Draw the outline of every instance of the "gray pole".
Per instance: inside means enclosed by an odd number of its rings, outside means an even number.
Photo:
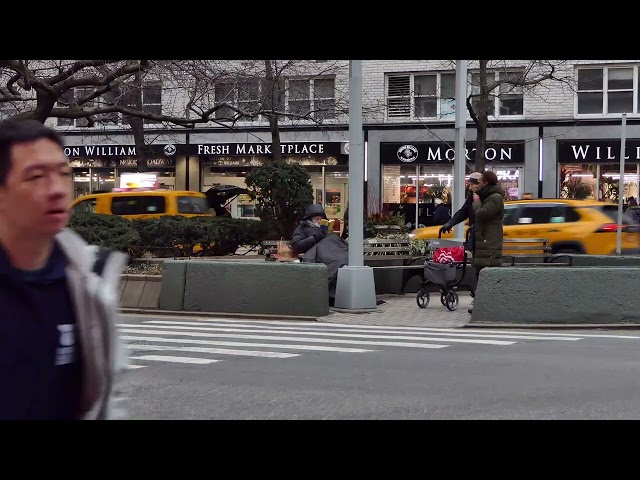
[[[362,60],[351,60],[349,73],[349,207],[351,220],[349,224],[348,251],[348,265],[338,269],[334,306],[338,311],[343,310],[349,312],[375,311],[377,307],[375,283],[372,266],[364,266],[363,224],[364,200],[364,154],[362,108]]]
[[[415,187],[416,189],[416,203],[415,222],[414,229],[415,229],[419,228],[419,182],[420,170],[420,166],[416,166],[416,171],[415,169],[416,177]]]
[[[620,174],[618,190],[618,217],[617,240],[617,246],[616,251],[619,256],[622,252],[622,235],[623,213],[624,187],[625,160],[626,150],[626,113],[622,113],[621,141],[620,164]]]
[[[364,266],[363,235],[363,224],[360,212],[364,212],[364,157],[362,107],[362,60],[351,60],[349,74],[349,193],[350,216],[353,221],[349,221],[349,254],[348,258],[349,266]]]
[[[459,210],[465,202],[466,154],[466,104],[467,82],[467,60],[456,60],[455,91],[455,144],[454,177],[452,208],[452,214]],[[464,239],[464,222],[454,227],[454,238],[459,239]]]

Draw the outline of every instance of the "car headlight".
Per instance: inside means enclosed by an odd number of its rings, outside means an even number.
[[[408,236],[411,240],[412,239],[416,237],[416,234],[414,233],[410,233],[409,232]]]

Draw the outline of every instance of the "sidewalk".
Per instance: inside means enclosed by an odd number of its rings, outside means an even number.
[[[470,321],[468,310],[471,306],[472,299],[467,292],[459,292],[459,306],[457,310],[452,312],[441,304],[439,292],[432,294],[429,305],[423,309],[418,307],[415,294],[395,295],[381,295],[377,297],[389,303],[377,306],[377,312],[363,313],[351,313],[337,312],[332,309],[330,315],[318,318],[317,322],[325,322],[360,325],[395,326],[411,326],[453,328],[462,327]]]

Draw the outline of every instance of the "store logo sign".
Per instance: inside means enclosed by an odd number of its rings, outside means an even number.
[[[171,144],[167,144],[164,148],[164,154],[167,156],[172,156],[176,153],[176,149],[175,145]]]
[[[410,163],[415,161],[418,157],[418,151],[416,147],[412,145],[402,145],[397,151],[397,156],[399,160],[405,163]]]

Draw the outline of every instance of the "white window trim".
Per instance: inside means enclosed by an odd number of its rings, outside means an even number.
[[[455,114],[449,114],[445,117],[442,116],[441,109],[441,103],[443,99],[441,96],[441,75],[455,73],[455,71],[430,72],[386,72],[385,77],[384,91],[385,97],[385,104],[388,103],[389,76],[410,76],[410,115],[407,117],[388,117],[388,109],[385,108],[385,121],[394,123],[410,121],[424,121],[449,123],[455,121]],[[434,117],[416,117],[415,112],[415,76],[424,76],[426,75],[437,75],[437,115]],[[523,113],[520,115],[500,115],[499,110],[500,108],[499,97],[495,103],[494,114],[488,116],[489,121],[508,120],[521,120],[525,119],[526,104],[526,97],[523,90]],[[468,73],[467,88],[467,97],[471,92],[471,75],[478,72],[473,71]],[[465,102],[464,106],[467,121],[472,120]],[[495,74],[497,80],[499,73],[506,73],[503,71],[488,72]],[[516,67],[507,71],[512,72],[519,71]],[[499,86],[496,88],[499,94]]]
[[[400,122],[409,120],[414,121],[427,121],[450,122],[455,121],[455,113],[449,114],[444,118],[442,114],[441,103],[443,99],[441,96],[442,75],[455,74],[455,71],[428,71],[424,72],[396,72],[398,73],[389,72],[385,74],[385,84],[384,88],[385,100],[386,105],[388,102],[389,77],[395,77],[408,76],[410,80],[409,113],[409,117],[388,117],[388,108],[385,108],[385,121],[390,122]],[[436,76],[436,88],[437,108],[436,117],[420,117],[416,115],[415,100],[416,100],[415,87],[415,76]]]
[[[525,120],[526,104],[526,96],[523,89],[522,95],[523,99],[523,113],[519,115],[500,115],[500,87],[499,85],[491,92],[495,95],[494,110],[493,115],[488,115],[488,121],[509,120]],[[511,73],[523,71],[516,67],[505,70],[499,70],[487,72],[489,74],[494,73],[494,81],[499,81],[499,73]],[[467,91],[467,96],[471,94],[472,86],[471,79],[471,75],[480,73],[476,70],[468,72]],[[465,108],[467,115],[467,121],[472,120],[465,103]]]
[[[636,64],[612,64],[610,65],[580,65],[575,67],[574,76],[576,84],[576,90],[574,96],[574,118],[579,119],[621,118],[623,113],[608,113],[608,73],[609,69],[624,68],[633,68],[633,112],[627,112],[627,118],[636,118],[640,117],[640,109],[638,108],[639,74],[639,70],[640,66]],[[578,114],[578,97],[579,93],[587,93],[591,91],[589,90],[578,92],[577,88],[578,76],[579,70],[603,70],[603,109],[602,113],[588,114]],[[600,92],[600,90],[593,90],[593,92]],[[613,90],[616,91],[629,91],[627,90]]]
[[[336,98],[337,80],[335,76],[321,76],[315,77],[302,76],[298,77],[289,77],[285,78],[285,97],[284,102],[285,112],[289,112],[289,80],[302,80],[309,81],[309,95],[308,99],[310,103],[310,111],[315,110],[314,85],[314,81],[332,79],[334,82],[334,92],[333,99],[335,103]],[[260,124],[267,124],[268,120],[263,114],[252,120],[244,118],[237,121],[235,125],[246,126]],[[237,82],[234,87],[233,105],[239,105],[239,92]],[[336,112],[336,117],[322,120],[323,123],[338,123],[338,113]],[[305,120],[293,119],[287,117],[280,120],[283,122],[299,122]],[[260,96],[262,93],[263,83],[260,82],[258,87]],[[316,123],[312,120],[307,121],[311,124]],[[329,100],[324,97],[318,100]]]
[[[286,79],[285,96],[285,111],[289,113],[289,80],[300,80],[309,81],[309,91],[308,98],[310,106],[310,111],[315,111],[315,80],[323,81],[332,79],[334,82],[334,93],[333,98],[335,107],[336,95],[336,76],[329,76],[307,77],[301,76],[303,77],[289,77]],[[337,122],[339,113],[335,112],[335,117],[333,118],[323,119],[322,122]],[[327,97],[323,97],[318,100],[330,100],[331,98]],[[302,120],[288,118],[288,120],[292,122]],[[309,122],[313,122],[311,119]]]

